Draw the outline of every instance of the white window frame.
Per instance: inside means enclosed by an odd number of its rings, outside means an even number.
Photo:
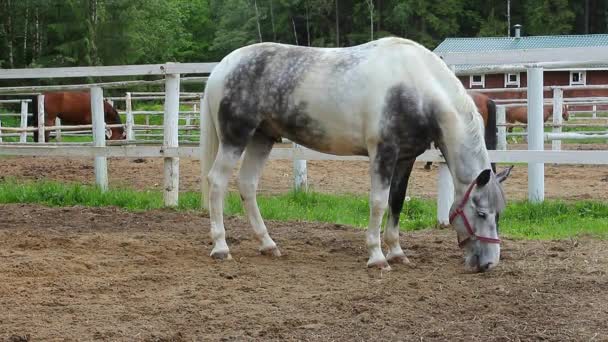
[[[477,74],[479,75],[470,75],[469,80],[469,88],[473,88],[475,86],[480,86],[483,88],[485,88],[485,74],[480,74],[482,75]],[[476,82],[472,79],[476,76],[481,76],[481,80],[480,82]]]
[[[586,71],[570,71],[569,76],[569,85],[573,86],[574,85],[586,85]],[[573,76],[575,73],[579,74],[579,81],[577,82],[573,82]]]
[[[519,72],[516,73],[505,73],[504,76],[504,81],[505,87],[512,86],[517,86],[519,89],[521,82],[520,84],[521,76]],[[515,75],[516,77],[516,81],[510,81],[510,77],[511,75]]]

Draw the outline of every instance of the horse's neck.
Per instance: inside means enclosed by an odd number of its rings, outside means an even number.
[[[445,140],[442,145],[442,151],[447,163],[452,176],[454,185],[456,198],[462,197],[468,187],[484,169],[490,169],[490,162],[483,138],[483,134],[477,135],[472,135],[463,130],[457,131],[448,131],[443,134]]]

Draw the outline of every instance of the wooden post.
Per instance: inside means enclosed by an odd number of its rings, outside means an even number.
[[[539,67],[532,67],[527,69],[528,81],[528,90],[527,94],[528,106],[528,150],[535,150],[540,151],[544,150],[543,93],[543,68]],[[529,201],[535,203],[544,201],[544,163],[528,163],[528,193]]]
[[[446,163],[440,163],[439,167],[438,182],[437,212],[437,218],[439,227],[446,227],[450,224],[449,219],[449,212],[453,202],[454,198],[454,187],[452,179],[452,176]]]
[[[294,159],[293,160],[294,185],[294,191],[307,191],[308,187],[307,180],[307,161],[305,160],[298,159],[298,154],[299,156],[302,147],[294,142],[292,146]]]
[[[38,142],[40,143],[44,143],[45,141],[45,128],[44,130],[45,124],[45,109],[44,102],[45,96],[41,94],[38,97]]]
[[[126,137],[127,141],[131,141],[135,140],[134,131],[133,129],[134,121],[132,110],[132,108],[131,93],[127,91],[125,99],[126,115]]]
[[[507,150],[507,137],[506,132],[507,130],[504,124],[506,124],[506,107],[499,105],[497,108],[497,125],[498,123],[497,132],[497,150]]]
[[[3,141],[2,132],[2,124],[0,120],[0,143],[4,142]]]
[[[185,124],[186,126],[190,126],[192,121],[192,114],[188,112],[185,118]],[[185,134],[187,135],[191,135],[192,131],[191,129],[187,129],[186,131],[185,129]],[[196,104],[194,104],[193,107],[193,111],[196,111]]]
[[[61,119],[57,117],[55,120],[55,126],[57,126],[56,130],[55,131],[55,138],[56,142],[60,142],[62,141],[61,132],[61,127],[60,129],[61,123]]]
[[[103,95],[103,91],[100,87],[96,86],[90,89],[91,97],[91,107],[93,131],[93,145],[96,147],[105,147],[106,145],[105,125],[104,114]],[[94,161],[96,183],[102,191],[107,191],[108,187],[107,158],[105,157],[95,157],[95,163]]]
[[[167,74],[165,77],[165,90],[164,117],[163,121],[164,125],[164,130],[163,149],[178,147],[178,131],[180,84],[180,74]],[[164,158],[164,206],[178,206],[179,177],[179,158]]]
[[[22,129],[26,129],[27,127],[28,115],[28,102],[22,100],[21,105],[21,111],[20,116],[21,114],[20,128]],[[20,132],[20,138],[19,142],[22,143],[26,143],[27,141],[27,136],[28,132],[24,131]]]
[[[553,122],[554,126],[552,129],[552,133],[562,133],[562,126],[561,128],[562,122],[563,94],[563,90],[559,88],[553,88]],[[552,140],[552,150],[557,151],[561,150],[561,140]]]
[[[597,105],[593,105],[593,110],[592,117],[593,119],[597,118]]]

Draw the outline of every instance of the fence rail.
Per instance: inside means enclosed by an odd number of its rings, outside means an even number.
[[[178,146],[178,132],[181,128],[194,129],[199,126],[190,124],[179,127],[179,84],[190,80],[180,77],[181,73],[207,74],[213,69],[214,63],[193,64],[195,63],[177,64],[166,63],[155,65],[67,68],[0,70],[0,79],[51,78],[59,77],[160,75],[165,77],[161,80],[112,82],[82,85],[0,88],[0,94],[5,94],[57,90],[91,89],[93,121],[91,128],[94,132],[93,145],[5,144],[0,145],[0,155],[78,157],[95,158],[96,182],[103,188],[107,188],[107,174],[106,157],[151,157],[164,159],[164,191],[165,205],[176,206],[178,193],[179,166],[178,157],[199,158],[200,147]],[[543,66],[554,68],[573,65],[584,66],[583,62],[508,65],[486,71],[501,72],[523,67],[527,68],[529,88],[519,89],[508,88],[495,91],[527,91],[527,103],[529,115],[529,143],[527,151],[511,151],[501,150],[488,152],[492,161],[507,163],[528,163],[529,181],[529,199],[536,201],[544,200],[544,163],[554,163],[608,165],[608,151],[543,151],[543,142],[545,135],[542,122],[543,90],[555,91],[553,100],[554,112],[561,114],[562,92],[568,89],[583,89],[579,87],[542,87]],[[127,120],[126,124],[128,140],[122,146],[116,146],[111,142],[106,142],[104,135],[105,129],[102,106],[103,88],[127,87],[142,84],[165,84],[165,102],[162,146],[145,146],[131,145],[135,128],[152,129],[152,125],[135,125],[133,118],[132,101],[138,97],[129,92],[125,97]],[[297,146],[293,148],[276,148],[272,150],[271,159],[288,159],[297,161],[314,160],[367,160],[367,157],[336,156],[317,152]],[[438,213],[439,222],[446,221],[449,208],[444,205],[450,201],[450,179],[441,155],[435,150],[429,150],[419,157],[420,161],[442,162],[439,182],[440,186],[438,200],[441,204]],[[563,137],[561,115],[554,115],[552,137]],[[505,123],[504,105],[498,109],[499,122]],[[498,127],[500,142],[506,135],[506,127],[502,125]],[[27,105],[25,112],[22,101],[22,124],[27,121]],[[31,130],[21,126],[20,139],[24,141],[25,132]],[[32,129],[42,135],[47,128],[40,126]],[[591,87],[597,89],[608,89],[608,85]],[[198,112],[194,109],[191,114],[200,113],[200,107]],[[303,175],[295,171],[299,178]],[[474,72],[487,69],[479,68]],[[200,76],[194,82],[200,82]],[[39,100],[39,105],[45,103]]]

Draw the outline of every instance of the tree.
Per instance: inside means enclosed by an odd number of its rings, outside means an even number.
[[[525,23],[528,33],[534,35],[567,34],[571,32],[574,26],[575,14],[568,6],[568,0],[528,0],[525,5]]]

